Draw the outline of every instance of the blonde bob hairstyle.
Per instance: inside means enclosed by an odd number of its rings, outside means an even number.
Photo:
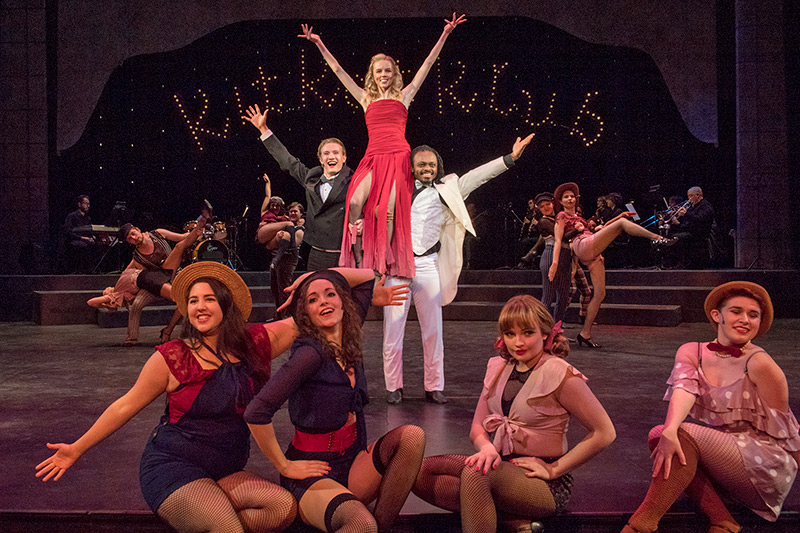
[[[553,317],[540,301],[529,295],[517,295],[508,300],[501,312],[498,321],[498,333],[502,340],[504,332],[510,330],[515,326],[521,329],[539,329],[545,341],[553,329],[555,322]],[[569,341],[564,335],[559,333],[555,338],[548,352],[559,357],[564,358],[569,355]],[[508,360],[512,359],[503,342],[498,344],[498,354]]]
[[[391,98],[399,100],[402,98],[403,80],[402,75],[396,62],[393,58],[385,54],[375,54],[371,59],[364,83],[364,88],[366,92],[364,103],[368,104],[376,100],[381,96],[373,75],[375,65],[378,61],[387,60],[391,63],[394,76],[392,84],[389,88],[389,94]]]

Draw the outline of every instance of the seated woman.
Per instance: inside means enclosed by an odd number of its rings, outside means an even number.
[[[565,234],[578,233],[572,239],[570,245],[575,257],[588,267],[594,289],[594,293],[587,309],[586,316],[581,332],[576,336],[579,346],[585,345],[590,348],[600,348],[600,345],[594,342],[591,334],[592,326],[605,296],[605,270],[602,254],[615,238],[624,233],[649,239],[656,244],[672,245],[675,241],[663,238],[627,219],[634,213],[624,212],[608,222],[594,234],[591,230],[589,222],[579,215],[578,201],[580,197],[578,185],[572,181],[558,186],[554,194],[557,214],[554,232],[554,250],[559,250]],[[559,254],[554,254],[547,278],[553,281],[559,271]]]
[[[425,458],[413,492],[425,501],[452,511],[461,512],[463,532],[496,531],[499,512],[502,522],[512,531],[531,530],[531,521],[557,513],[563,509],[571,495],[572,477],[569,473],[598,454],[615,439],[614,427],[605,410],[586,384],[587,378],[564,360],[569,350],[568,341],[541,302],[528,295],[519,295],[509,300],[501,312],[498,324],[499,336],[495,345],[499,355],[489,360],[483,388],[474,415],[470,437],[478,452],[472,456],[446,455]],[[588,431],[586,438],[568,450],[566,431],[572,414]]]
[[[368,446],[363,406],[368,402],[366,378],[362,361],[362,327],[376,283],[370,275],[351,290],[340,274],[333,270],[323,270],[306,275],[297,284],[289,306],[300,331],[289,359],[249,405],[244,416],[259,447],[281,474],[281,484],[293,494],[298,501],[300,518],[306,523],[324,531],[389,531],[410,492],[424,455],[425,437],[421,428],[410,425],[397,427]],[[289,417],[295,428],[294,438],[284,454],[277,441],[272,423],[274,414],[288,399]],[[365,506],[376,499],[372,514]]]
[[[38,478],[57,481],[84,453],[123,426],[141,410],[166,392],[167,400],[165,414],[152,434],[143,454],[140,469],[140,484],[145,499],[152,511],[178,531],[212,531],[281,530],[292,522],[296,514],[296,503],[290,494],[279,486],[243,470],[249,456],[249,433],[242,416],[247,403],[269,377],[271,360],[287,349],[297,334],[292,320],[246,327],[252,306],[250,292],[242,279],[227,266],[214,262],[198,262],[183,269],[173,281],[171,292],[181,313],[188,318],[183,338],[159,346],[145,364],[134,386],[106,409],[89,430],[73,443],[46,444],[56,453],[36,466]]]
[[[207,261],[195,263],[183,269],[174,280],[172,292],[179,310],[188,319],[183,338],[160,345],[146,363],[137,381],[128,392],[109,406],[87,432],[72,444],[46,444],[57,453],[38,464],[36,477],[56,481],[84,453],[117,430],[163,393],[167,394],[166,411],[145,448],[140,469],[140,484],[145,499],[152,510],[178,531],[275,531],[283,529],[293,521],[297,508],[294,498],[280,487],[242,470],[249,457],[250,439],[243,415],[248,402],[270,377],[271,360],[285,352],[296,338],[298,331],[293,318],[264,324],[245,325],[253,307],[249,289],[239,275],[221,263]],[[373,295],[375,305],[400,304],[404,288],[379,286]],[[343,269],[344,283],[357,284],[374,279],[371,271]]]
[[[670,401],[665,423],[650,430],[649,441],[653,463],[652,479],[646,497],[623,530],[627,533],[655,531],[661,518],[683,491],[696,502],[712,524],[709,531],[715,533],[736,533],[741,529],[718,495],[722,492],[769,521],[775,521],[796,476],[800,453],[799,425],[789,406],[787,379],[777,363],[761,348],[750,341],[768,332],[773,320],[773,309],[770,297],[764,288],[754,283],[734,281],[715,287],[705,300],[705,312],[717,336],[713,342],[693,342],[678,348],[665,399]],[[690,415],[697,423],[684,421]]]

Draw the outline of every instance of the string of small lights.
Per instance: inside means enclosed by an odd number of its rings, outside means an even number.
[[[557,93],[553,92],[545,115],[538,122],[534,117],[533,91],[520,89],[525,101],[524,109],[516,102],[502,108],[498,101],[499,82],[509,66],[508,62],[492,64],[492,77],[488,95],[482,105],[479,92],[463,95],[458,94],[467,72],[467,66],[460,60],[450,64],[457,66],[458,72],[451,83],[445,84],[442,80],[442,69],[437,68],[437,106],[439,114],[444,114],[446,105],[466,114],[472,113],[482,106],[490,112],[505,118],[516,116],[525,124],[533,129],[534,133],[546,126],[566,129],[571,136],[577,136],[587,148],[599,141],[604,132],[604,122],[600,115],[588,107],[599,94],[599,90],[587,93],[571,125],[557,123],[554,115]],[[329,94],[323,93],[320,88],[329,72],[323,60],[320,74],[314,77],[309,74],[306,64],[305,50],[300,48],[300,80],[299,103],[297,107],[286,106],[282,103],[270,103],[269,83],[278,80],[278,75],[267,76],[263,68],[259,65],[257,78],[249,85],[261,93],[267,109],[274,113],[287,112],[307,107],[312,99],[321,103],[323,107],[331,108],[343,98],[345,103],[356,110],[360,109],[358,104],[338,82]],[[203,150],[203,135],[225,140],[229,137],[231,117],[225,117],[221,132],[203,125],[208,115],[209,98],[201,88],[192,98],[201,102],[197,117],[191,117],[188,107],[177,93],[172,96],[189,132],[199,149]],[[237,84],[233,88],[238,115],[243,116],[246,105],[242,100],[241,90]]]

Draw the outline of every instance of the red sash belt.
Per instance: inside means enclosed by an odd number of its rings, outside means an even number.
[[[351,446],[355,441],[357,436],[356,423],[351,423],[333,432],[318,434],[314,434],[302,432],[296,429],[292,442],[292,444],[297,450],[308,452],[340,452],[345,450]]]

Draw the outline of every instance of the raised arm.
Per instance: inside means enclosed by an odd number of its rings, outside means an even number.
[[[262,178],[265,183],[265,196],[262,204],[260,213],[262,217],[267,212],[270,198],[271,198],[271,183],[268,176],[265,172]]]
[[[339,267],[330,269],[338,272],[344,276],[350,286],[353,287],[374,279],[373,293],[372,298],[372,305],[379,306],[398,305],[402,305],[404,301],[408,299],[409,285],[405,284],[394,285],[389,287],[385,286],[386,275],[376,278],[374,271],[367,269]],[[298,277],[291,285],[283,290],[290,294],[286,301],[278,310],[279,311],[288,308],[296,290],[302,280],[314,272],[308,272]]]
[[[45,481],[52,479],[56,482],[73,463],[86,451],[103,440],[125,424],[142,409],[168,389],[170,373],[162,355],[156,351],[146,362],[134,386],[124,395],[111,404],[101,415],[88,431],[72,444],[60,443],[52,444],[47,442],[47,447],[57,452],[36,466],[36,476]]]
[[[363,105],[365,90],[356,83],[352,78],[341,66],[324,45],[319,35],[313,33],[313,27],[306,24],[302,24],[302,33],[297,36],[310,41],[316,45],[324,59],[337,77],[348,91]]]
[[[465,14],[457,17],[455,11],[451,20],[445,19],[445,25],[442,34],[410,83],[403,88],[403,103],[408,107],[413,100],[416,94],[425,80],[442,49],[445,42],[450,33],[460,24],[466,21]]]

